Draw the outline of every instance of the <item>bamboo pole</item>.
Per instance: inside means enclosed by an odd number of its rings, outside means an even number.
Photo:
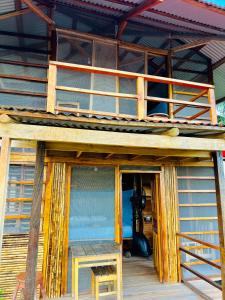
[[[222,290],[222,299],[224,300],[225,298],[225,186],[224,165],[222,153],[222,152],[217,151],[219,152],[213,152],[214,170],[215,174],[216,190],[217,208],[218,216],[219,234],[220,244],[221,268]]]
[[[0,263],[1,261],[1,255],[2,243],[3,235],[4,221],[5,211],[7,192],[7,184],[9,167],[10,151],[10,146],[11,142],[9,138],[5,136],[2,140],[1,146],[0,161],[1,176],[0,177]]]
[[[41,206],[42,200],[42,192],[43,182],[44,166],[45,146],[44,142],[37,142],[36,163],[34,183],[34,186],[32,198],[32,206],[30,228],[28,247],[27,261],[26,268],[26,274],[24,296],[24,300],[29,300],[34,299],[35,294],[36,282],[37,257],[38,255],[38,244],[40,225]]]

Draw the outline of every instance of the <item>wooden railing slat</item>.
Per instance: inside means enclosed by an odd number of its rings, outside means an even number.
[[[200,256],[195,253],[193,253],[189,251],[182,247],[179,247],[179,249],[181,252],[185,252],[185,253],[198,259],[199,260],[200,260],[220,270],[221,270],[221,266],[215,263]]]
[[[179,233],[177,233],[178,236],[182,238],[188,239],[195,242],[203,245],[216,250],[220,250],[220,247],[208,242],[203,241],[189,236],[185,234]]]
[[[205,281],[211,285],[222,291],[222,287],[218,284],[210,279],[204,275],[201,274],[195,270],[192,269],[184,264],[181,264],[181,267],[184,268],[190,272],[194,274],[198,277]]]

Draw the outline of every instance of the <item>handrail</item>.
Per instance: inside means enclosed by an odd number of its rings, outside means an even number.
[[[188,239],[190,240],[198,243],[208,247],[211,248],[215,249],[216,250],[220,250],[220,247],[208,242],[202,241],[202,240],[191,237],[185,234],[179,233],[177,233],[177,236]]]
[[[221,266],[217,264],[212,261],[206,259],[196,254],[191,252],[192,251],[189,251],[182,247],[179,247],[179,250],[186,253],[187,254],[196,258],[199,260],[200,260],[220,270],[221,270]]]
[[[212,280],[208,277],[189,267],[185,263],[180,263],[181,268],[183,268],[190,272],[211,285],[218,289],[222,291],[222,286]],[[197,254],[190,251],[179,245],[178,248],[180,251],[185,253],[215,268],[221,270],[221,265],[216,264],[214,261],[211,261]],[[215,249],[216,250],[220,250],[220,247],[208,242],[203,241],[189,236],[185,234],[180,233],[176,233],[178,237],[187,239],[203,245],[209,248]],[[185,283],[189,283],[187,282],[189,281],[181,279]],[[195,291],[198,292],[200,291],[195,287]]]
[[[184,268],[195,275],[208,283],[213,286],[222,291],[222,286],[221,286],[215,282],[209,279],[207,276],[203,275],[195,270],[192,269],[184,264],[180,264],[182,265],[180,266]]]
[[[123,77],[128,78],[132,78],[134,79],[140,77],[145,79],[145,80],[157,83],[174,84],[179,86],[183,86],[197,88],[202,89],[211,88],[215,88],[214,85],[207,84],[203,83],[199,83],[170,78],[163,77],[138,73],[116,70],[90,66],[81,65],[77,64],[67,63],[55,61],[50,61],[49,63],[63,69],[68,69],[85,72],[106,75]]]
[[[198,118],[202,115],[208,112],[210,113],[210,119],[212,124],[216,124],[217,122],[216,110],[214,92],[214,86],[209,84],[198,83],[163,77],[123,71],[76,64],[67,63],[55,61],[50,61],[48,79],[48,87],[47,110],[49,112],[55,113],[55,111],[68,111],[76,113],[81,113],[93,115],[99,115],[117,117],[121,117],[119,106],[120,99],[136,101],[136,112],[132,115],[126,114],[122,115],[131,118],[137,118],[141,120],[145,119],[150,120],[155,118],[151,116],[147,116],[147,101],[169,103],[170,107],[170,113],[169,118],[173,119],[176,113],[187,107],[191,107],[199,109],[195,113],[191,111],[191,115],[180,117],[190,122]],[[78,72],[82,72],[132,79],[136,81],[136,94],[122,93],[117,90],[115,92],[111,91],[105,91],[64,86],[57,82],[57,73],[58,69],[64,69]],[[59,106],[56,102],[56,91],[60,91],[58,90],[70,93],[77,93],[102,96],[110,97],[114,97],[116,101],[115,108],[115,112],[96,111],[92,109],[91,100],[90,101],[88,109],[79,108],[80,104],[76,102],[75,108],[67,107],[65,103]],[[172,99],[172,93],[169,98],[164,98],[149,96],[146,95],[146,82],[167,84],[168,86],[175,85],[195,89],[199,89],[200,91],[188,101]],[[208,103],[195,102],[197,99],[208,94]],[[176,105],[176,109],[174,109],[174,105]]]

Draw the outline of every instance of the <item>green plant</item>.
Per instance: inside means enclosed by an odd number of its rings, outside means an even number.
[[[0,289],[0,300],[4,300],[3,295],[3,290]]]

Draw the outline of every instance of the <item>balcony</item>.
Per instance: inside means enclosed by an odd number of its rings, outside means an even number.
[[[54,113],[63,112],[94,116],[92,115],[100,116],[144,120],[181,120],[192,123],[201,122],[205,119],[212,124],[217,123],[214,89],[213,85],[191,82],[168,78],[142,74],[102,68],[51,61],[49,67],[47,106],[47,111]],[[154,83],[157,89],[168,89],[169,98],[163,97],[151,96],[151,87]],[[151,105],[155,110],[156,104],[166,104],[168,113],[151,112]],[[92,87],[99,84],[93,84],[94,81],[98,82],[101,81],[101,90]],[[82,88],[86,85],[92,88]],[[123,91],[126,87],[126,91],[121,92],[121,85]],[[177,97],[182,99],[175,99]]]
[[[82,65],[52,61],[47,65],[39,65],[35,66],[36,70],[42,68],[42,72],[38,71],[38,75],[29,73],[30,65],[23,64],[23,73],[4,74],[0,74],[3,83],[0,92],[0,103],[1,107],[11,107],[27,109],[44,110],[56,114],[62,112],[66,114],[73,113],[80,117],[82,115],[112,118],[125,118],[129,120],[162,121],[168,121],[170,120],[184,122],[190,124],[196,124],[204,122],[209,125],[213,125],[217,123],[214,89],[212,85],[156,76]],[[157,110],[160,105],[164,105],[164,114]],[[8,68],[4,69],[8,72]]]

